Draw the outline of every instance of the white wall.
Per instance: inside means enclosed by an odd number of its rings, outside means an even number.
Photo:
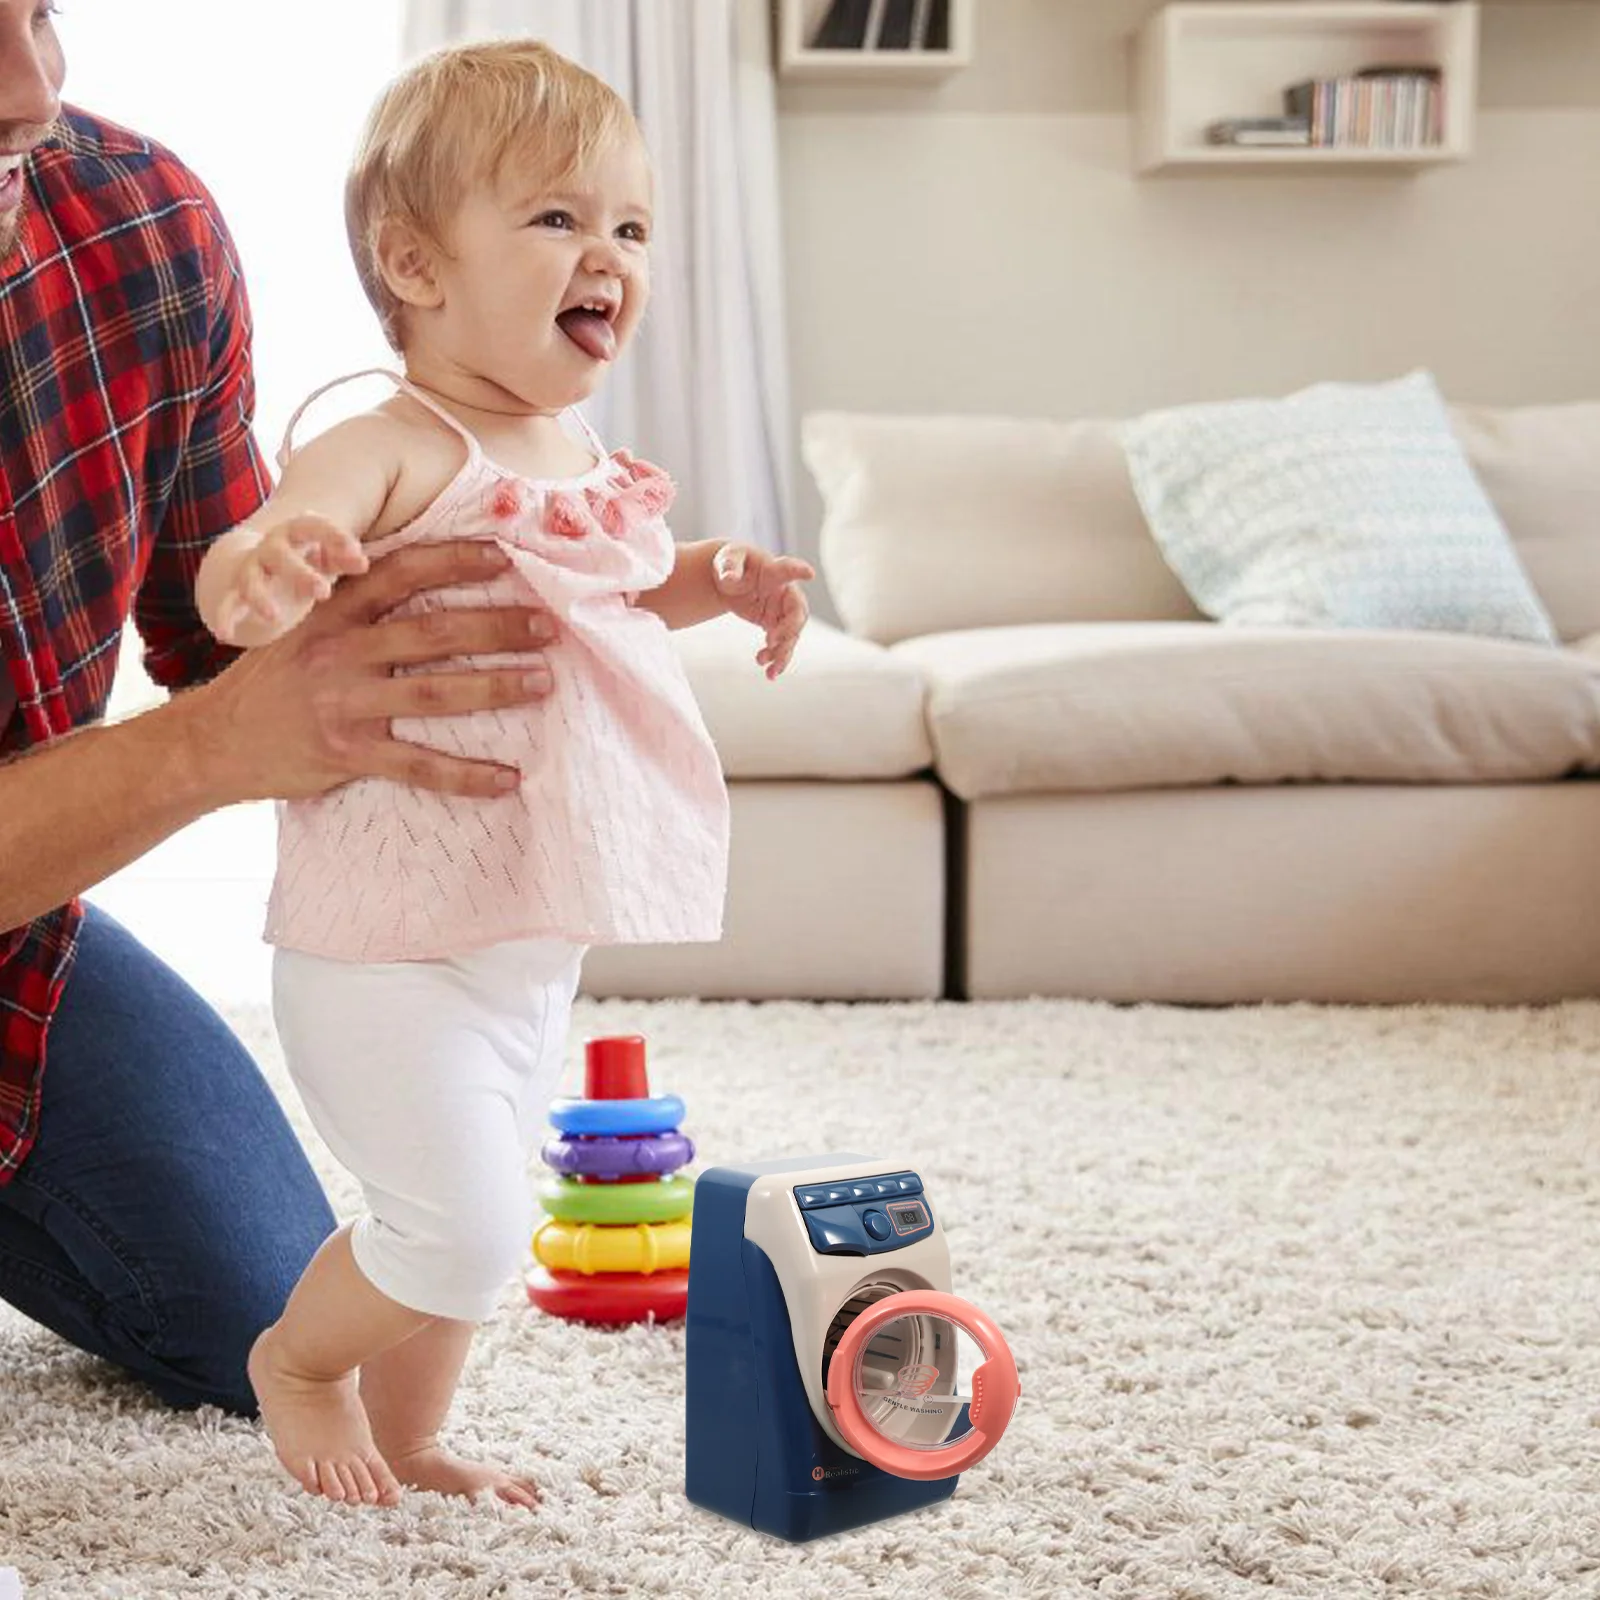
[[[1478,152],[1468,164],[1407,175],[1354,176],[1325,172],[1138,177],[1131,171],[1127,39],[1153,0],[978,0],[977,62],[938,88],[786,85],[779,103],[795,416],[815,408],[1108,416],[1187,399],[1284,390],[1322,377],[1377,378],[1425,363],[1454,399],[1504,403],[1600,396],[1600,5],[1523,3],[1485,6]],[[816,495],[800,469],[801,545],[815,549]]]

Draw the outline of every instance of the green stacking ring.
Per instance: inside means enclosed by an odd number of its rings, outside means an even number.
[[[551,1217],[565,1221],[611,1225],[653,1224],[681,1219],[692,1212],[694,1181],[689,1177],[678,1175],[652,1182],[578,1182],[563,1178],[552,1178],[542,1181],[537,1196],[540,1206]]]

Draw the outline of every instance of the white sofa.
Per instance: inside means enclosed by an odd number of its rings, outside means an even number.
[[[587,981],[600,994],[842,997],[1069,995],[1127,1001],[1542,1001],[1600,991],[1600,786],[1582,775],[1600,772],[1600,404],[1515,408],[1455,407],[1452,420],[1565,644],[1558,650],[1454,635],[1242,630],[1202,620],[1161,558],[1137,506],[1109,423],[812,415],[804,452],[824,494],[823,573],[847,631],[814,624],[790,676],[771,686],[756,673],[748,631],[724,623],[682,635],[684,653],[732,782],[735,836],[727,938],[717,947],[596,952]]]

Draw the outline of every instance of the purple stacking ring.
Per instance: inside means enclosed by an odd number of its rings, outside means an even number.
[[[613,1179],[637,1175],[667,1175],[692,1162],[696,1150],[692,1140],[677,1130],[636,1137],[609,1136],[560,1137],[547,1140],[540,1154],[545,1164],[563,1175]]]

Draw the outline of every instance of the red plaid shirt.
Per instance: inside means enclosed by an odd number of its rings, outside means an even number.
[[[69,109],[49,142],[31,156],[18,250],[0,266],[0,637],[17,704],[0,738],[0,759],[16,755],[102,718],[111,688],[121,631],[131,612],[146,645],[145,666],[157,683],[175,689],[203,680],[231,659],[200,623],[192,597],[197,568],[209,541],[257,509],[270,486],[251,433],[253,402],[249,310],[234,248],[213,200],[196,178],[165,149],[115,126]],[[36,1136],[47,1030],[69,972],[82,913],[76,901],[0,937],[0,1184],[14,1175]]]

